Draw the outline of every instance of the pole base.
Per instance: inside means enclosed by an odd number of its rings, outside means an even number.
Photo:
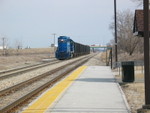
[[[147,109],[150,110],[150,105],[143,105],[143,109]]]
[[[150,113],[150,105],[143,105],[143,107],[142,108],[137,110],[137,113]]]

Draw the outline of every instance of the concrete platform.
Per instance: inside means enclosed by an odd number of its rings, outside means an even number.
[[[130,113],[130,111],[124,95],[121,90],[118,84],[116,83],[113,75],[110,68],[105,66],[89,66],[80,74],[78,78],[74,80],[71,86],[56,100],[55,101],[52,106],[51,106],[44,112],[49,113]]]
[[[114,77],[111,71],[110,67],[102,66],[81,66],[67,77],[63,80],[56,84],[56,85],[49,89],[39,97],[26,108],[21,112],[24,113],[130,113],[130,111],[123,92],[122,91],[119,85],[115,81]]]

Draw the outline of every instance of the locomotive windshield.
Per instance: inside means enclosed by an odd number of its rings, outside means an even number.
[[[63,43],[67,41],[63,39],[59,39],[59,41],[58,39],[59,43]]]

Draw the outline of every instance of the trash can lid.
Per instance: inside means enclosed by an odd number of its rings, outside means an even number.
[[[134,65],[134,61],[125,61],[121,62],[121,64],[122,66],[127,65]]]

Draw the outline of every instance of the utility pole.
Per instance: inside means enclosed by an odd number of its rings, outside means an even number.
[[[56,34],[55,33],[51,34],[54,35],[54,54],[55,52],[55,38]]]
[[[149,60],[149,56],[150,58],[149,53],[149,0],[143,0],[144,6],[144,60],[145,74],[144,72],[145,80],[145,106],[143,107],[150,109],[150,83],[149,85],[150,81],[150,70],[149,72],[150,67],[149,64],[150,66]]]
[[[5,55],[5,39],[7,38],[3,37],[2,39],[3,47],[3,55]]]
[[[118,55],[117,48],[117,21],[116,8],[116,0],[114,0],[114,17],[115,31],[115,62],[119,61],[118,60],[118,56],[117,53]]]

